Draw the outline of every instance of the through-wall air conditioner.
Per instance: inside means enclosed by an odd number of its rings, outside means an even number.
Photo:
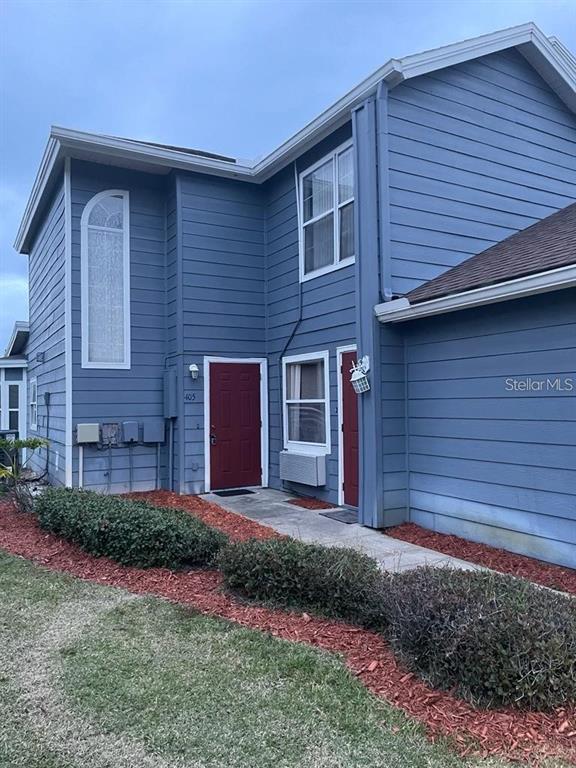
[[[296,453],[283,450],[280,454],[280,479],[316,487],[326,485],[326,455],[315,455]]]

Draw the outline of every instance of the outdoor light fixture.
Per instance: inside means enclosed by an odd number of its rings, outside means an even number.
[[[370,369],[369,356],[364,356],[361,360],[354,363],[351,372],[351,378],[350,380],[356,394],[361,394],[370,390],[370,383],[367,374]]]
[[[197,364],[194,363],[189,366],[189,371],[192,379],[194,380],[198,379],[199,375],[199,368]]]

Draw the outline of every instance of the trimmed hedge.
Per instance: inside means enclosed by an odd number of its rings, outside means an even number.
[[[55,488],[48,488],[36,501],[35,510],[41,527],[79,545],[88,552],[97,556],[106,556],[122,564],[143,567],[163,567],[178,569],[188,566],[209,564],[227,540],[226,536],[184,511],[172,508],[159,508],[140,501],[127,500],[83,490]]]
[[[369,626],[380,626],[382,619],[379,607],[380,584],[383,578],[375,560],[355,550],[309,544],[286,538],[287,539],[254,540],[231,544],[220,551],[218,565],[223,574],[225,586],[237,593],[248,598],[303,610],[310,610]]]
[[[391,576],[382,594],[382,603],[388,620],[387,635],[394,649],[408,667],[435,687],[456,690],[459,695],[474,703],[489,707],[506,705],[543,710],[576,701],[576,600],[517,578],[484,571],[460,571],[443,568],[424,567]]]

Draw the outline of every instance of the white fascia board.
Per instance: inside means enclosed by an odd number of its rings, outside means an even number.
[[[220,175],[234,177],[248,175],[252,175],[252,168],[243,164],[194,155],[186,152],[160,147],[156,147],[148,144],[116,137],[110,137],[53,125],[51,132],[51,136],[59,141],[62,147],[71,150],[77,149],[86,150],[109,157],[123,157],[165,167],[189,170],[199,170],[204,173],[214,172]]]
[[[29,331],[29,321],[16,321],[14,324],[13,330],[9,341],[5,351],[5,356],[8,357],[12,354],[13,348],[19,333]]]
[[[43,154],[32,188],[19,228],[14,245],[14,247],[18,252],[22,253],[22,247],[31,224],[42,199],[44,192],[58,158],[59,148],[58,142],[50,135]]]
[[[565,58],[567,64],[572,70],[576,70],[576,58],[572,52],[555,36],[550,36],[548,39],[554,48],[560,55],[561,57]]]
[[[576,69],[574,56],[558,41],[554,41],[546,37],[537,26],[533,25],[529,44],[518,45],[518,50],[558,95],[571,110],[576,111]]]
[[[400,60],[401,67],[404,79],[420,76],[441,69],[456,65],[465,61],[488,55],[507,48],[530,42],[535,25],[532,23],[528,23],[481,36],[405,57]]]
[[[416,319],[525,297],[546,292],[574,287],[576,286],[576,264],[543,272],[476,289],[418,303],[411,305],[406,297],[376,305],[374,311],[379,321],[383,323],[403,322]]]
[[[0,368],[27,368],[28,365],[27,360],[22,359],[6,358],[0,358]]]
[[[139,161],[153,165],[192,171],[262,183],[319,141],[350,119],[351,111],[377,90],[379,83],[385,80],[391,88],[408,79],[508,48],[518,46],[525,57],[549,81],[554,78],[554,86],[567,104],[576,110],[576,70],[556,43],[550,41],[532,22],[398,59],[391,59],[276,149],[257,162],[235,163],[197,156],[176,150],[152,146],[135,141],[57,127],[52,128],[48,145],[18,232],[15,247],[20,253],[56,159],[50,164],[46,159],[50,153],[72,154],[74,150],[89,151],[93,154]]]

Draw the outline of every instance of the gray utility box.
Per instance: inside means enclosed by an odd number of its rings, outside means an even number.
[[[92,444],[100,442],[100,425],[97,423],[78,423],[76,429],[76,439],[78,444]]]
[[[177,369],[175,368],[170,368],[165,370],[163,376],[163,398],[164,418],[177,418],[178,414]]]
[[[165,423],[163,419],[152,419],[143,422],[143,443],[164,443],[165,439]]]
[[[302,454],[285,451],[281,451],[279,464],[280,472],[280,479],[317,487],[326,485],[326,455],[316,455]]]
[[[122,424],[122,441],[125,443],[134,443],[139,441],[139,422],[135,421],[124,421]]]

